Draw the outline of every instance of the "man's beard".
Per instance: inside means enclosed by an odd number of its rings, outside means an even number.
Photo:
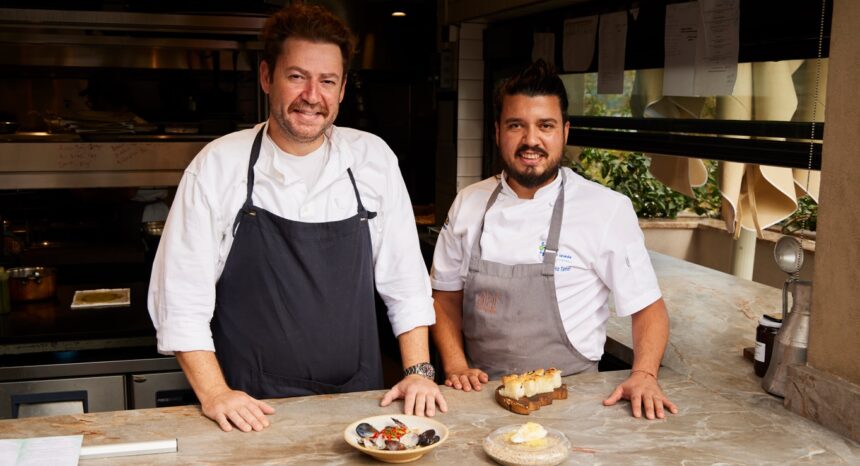
[[[541,186],[554,178],[557,174],[560,167],[561,160],[560,156],[554,165],[550,165],[543,172],[538,173],[534,167],[529,167],[523,172],[517,171],[514,167],[509,166],[505,158],[501,157],[507,176],[523,187],[529,189]],[[540,154],[543,157],[549,157],[546,151],[539,147],[535,146],[521,145],[516,150],[515,156],[520,156],[521,153],[527,151]]]
[[[273,112],[274,118],[278,125],[285,134],[289,135],[292,140],[301,143],[313,142],[322,136],[332,124],[334,119],[329,120],[331,113],[329,109],[320,109],[323,115],[325,120],[318,131],[311,133],[304,131],[300,128],[293,125],[285,116],[290,112],[307,108],[314,110],[319,106],[311,106],[300,103],[291,103],[285,112]],[[334,114],[336,117],[336,109]]]

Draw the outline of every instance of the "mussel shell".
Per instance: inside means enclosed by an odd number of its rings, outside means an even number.
[[[428,446],[438,442],[440,438],[436,433],[434,429],[428,429],[420,434],[418,437],[418,441],[417,446]]]
[[[373,426],[368,423],[359,423],[355,430],[358,436],[362,438],[368,438],[374,436],[378,432]]]

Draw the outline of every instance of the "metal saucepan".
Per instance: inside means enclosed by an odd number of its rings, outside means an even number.
[[[9,291],[11,300],[16,301],[34,301],[52,298],[56,292],[56,270],[52,268],[40,267],[22,267],[9,269]]]

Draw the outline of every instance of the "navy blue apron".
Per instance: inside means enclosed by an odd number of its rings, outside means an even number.
[[[351,170],[346,169],[356,196],[358,208],[357,215],[344,220],[319,223],[305,223],[282,218],[253,205],[254,166],[259,155],[265,125],[257,135],[252,147],[248,172],[246,201],[237,215],[233,232],[235,237],[222,274],[216,286],[216,304],[212,325],[216,354],[228,385],[233,389],[243,391],[256,398],[271,398],[382,389],[382,374],[374,298],[373,256],[368,220],[377,214],[364,209]]]

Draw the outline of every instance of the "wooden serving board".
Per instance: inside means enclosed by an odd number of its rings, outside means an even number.
[[[503,385],[498,387],[495,391],[495,400],[503,407],[508,410],[517,414],[528,415],[532,411],[538,410],[542,406],[552,404],[553,400],[567,399],[568,393],[566,384],[562,384],[559,388],[555,388],[553,392],[542,393],[529,397],[522,397],[518,399],[510,398],[502,395]]]

